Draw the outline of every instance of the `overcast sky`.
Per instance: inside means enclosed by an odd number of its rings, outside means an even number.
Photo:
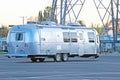
[[[51,6],[52,4],[52,0],[0,0],[0,24],[5,24],[9,25],[16,24],[22,24],[22,18],[19,17],[23,16],[27,16],[28,17],[33,16],[37,16],[39,11],[44,9],[47,6]],[[101,23],[97,11],[93,2],[93,0],[86,0],[85,5],[83,7],[79,18],[81,19],[79,20],[83,20],[87,23],[85,24],[97,23]],[[106,1],[108,0],[104,0]]]
[[[33,16],[37,16],[39,11],[42,10],[47,6],[51,6],[52,2],[52,0],[0,0],[0,24],[18,24],[22,23],[22,18],[21,20],[20,16],[26,16],[28,17]]]

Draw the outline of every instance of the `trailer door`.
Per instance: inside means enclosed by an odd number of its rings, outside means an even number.
[[[81,33],[79,30],[78,35],[78,41],[79,47],[78,45],[79,51],[79,56],[83,55],[84,53],[84,38],[83,35],[85,33],[81,31]]]
[[[10,38],[11,38],[9,46],[10,48],[11,51],[12,49],[12,53],[15,54],[23,54],[27,51],[24,50],[26,50],[25,37],[25,33],[23,32],[13,32],[11,33],[10,34]]]

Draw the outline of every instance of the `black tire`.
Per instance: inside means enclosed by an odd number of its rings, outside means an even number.
[[[44,62],[45,58],[39,58],[40,63],[41,62]]]
[[[62,61],[68,61],[68,54],[66,53],[64,54],[62,54]]]
[[[98,58],[99,56],[100,55],[95,55],[95,58]]]
[[[31,58],[32,63],[33,62],[37,62],[37,58]]]

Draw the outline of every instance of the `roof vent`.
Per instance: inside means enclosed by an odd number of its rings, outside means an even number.
[[[56,25],[56,23],[52,21],[41,21],[41,25]]]
[[[68,26],[72,26],[77,27],[81,26],[79,23],[71,22],[66,25]]]

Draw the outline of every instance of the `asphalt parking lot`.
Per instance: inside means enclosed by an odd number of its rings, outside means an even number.
[[[113,54],[109,55],[105,54],[106,55],[101,55],[100,57],[96,59],[90,58],[77,58],[79,57],[74,58],[70,58],[68,62],[54,62],[53,59],[46,59],[45,62],[40,62],[32,63],[30,59],[26,58],[8,58],[3,55],[0,55],[0,80],[120,80],[120,54]]]

